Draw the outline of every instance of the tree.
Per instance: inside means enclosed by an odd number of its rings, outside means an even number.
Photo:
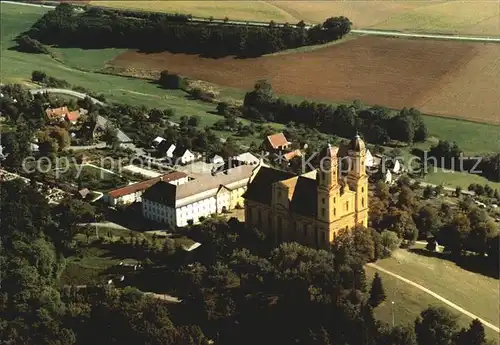
[[[474,319],[467,330],[463,329],[460,332],[457,337],[457,345],[485,345],[487,344],[484,327],[482,323],[478,319]]]
[[[47,77],[46,73],[42,71],[34,70],[32,73],[32,81],[37,82],[44,82],[44,81]]]
[[[226,102],[219,102],[217,106],[217,113],[220,115],[225,115],[227,112],[229,108],[229,104]]]
[[[419,232],[421,238],[426,238],[429,234],[436,236],[441,226],[441,221],[440,217],[436,208],[431,205],[425,205],[419,210],[417,215],[414,216],[414,220]]]
[[[455,190],[455,195],[458,199],[460,197],[462,192],[462,188],[461,186],[457,186]]]
[[[423,191],[423,198],[425,199],[429,199],[434,196],[434,191],[432,187],[428,185],[428,186],[425,187]]]
[[[374,279],[373,279],[370,291],[369,304],[374,308],[376,307],[386,299],[386,296],[384,288],[382,283],[382,279],[378,273],[375,273]]]
[[[416,336],[413,327],[397,325],[388,329],[383,336],[382,341],[380,344],[385,345],[417,345]]]
[[[457,317],[451,314],[443,307],[430,307],[422,312],[415,322],[415,331],[418,345],[451,345],[455,334],[457,330]]]
[[[102,137],[102,139],[106,144],[107,146],[112,148],[115,149],[119,147],[120,143],[120,142],[117,135],[117,129],[111,126],[107,126],[107,127]]]
[[[381,243],[383,247],[383,253],[382,257],[387,257],[391,256],[392,252],[398,248],[401,244],[401,240],[398,236],[397,233],[390,231],[386,230],[381,233],[380,239],[381,237]]]

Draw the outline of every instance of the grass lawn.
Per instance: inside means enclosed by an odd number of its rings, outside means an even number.
[[[483,185],[487,184],[491,186],[492,188],[500,190],[500,182],[493,182],[479,175],[462,172],[448,171],[439,170],[435,172],[430,173],[425,176],[424,181],[430,183],[438,185],[441,184],[444,186],[453,188],[460,185],[463,189],[467,189],[471,183],[475,183]]]
[[[399,250],[394,253],[393,257],[376,262],[378,265],[394,273],[398,274],[423,286],[440,295],[476,315],[493,324],[498,325],[500,321],[499,310],[500,297],[498,293],[499,285],[498,279],[491,278],[483,275],[465,270],[459,267],[453,262],[433,257],[429,257],[416,254],[403,250]]]
[[[122,53],[126,51],[126,49],[107,48],[103,49],[92,49],[70,48],[61,48],[51,47],[50,50],[56,59],[71,67],[88,71],[100,71],[106,63]]]
[[[377,319],[392,325],[392,306],[391,302],[394,301],[394,320],[396,325],[414,324],[415,319],[419,316],[422,311],[430,306],[443,307],[459,318],[457,320],[460,327],[467,327],[472,320],[467,316],[460,313],[440,301],[420,290],[389,275],[378,271],[370,267],[365,267],[369,287],[375,273],[378,272],[382,279],[387,298],[382,304],[375,308],[374,313]],[[499,343],[498,336],[493,330],[485,327],[486,336],[490,339],[495,340],[497,344]]]

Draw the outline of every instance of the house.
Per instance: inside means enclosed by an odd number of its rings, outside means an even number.
[[[366,159],[365,161],[366,167],[373,167],[374,165],[374,159],[369,149],[367,149],[366,152]]]
[[[296,157],[300,157],[302,156],[302,152],[298,149],[297,150],[291,151],[283,155],[284,160],[288,163],[294,158]]]
[[[210,163],[219,165],[220,164],[224,164],[224,160],[223,157],[222,157],[218,155],[215,155],[210,158]]]
[[[109,126],[113,125],[108,120],[100,115],[99,114],[96,118],[96,122],[93,131],[94,138],[101,135],[107,130],[108,126]],[[131,138],[130,138],[124,133],[119,129],[117,127],[117,136],[118,140],[121,144],[130,143],[132,142]]]
[[[164,137],[157,136],[154,140],[153,138],[152,144],[154,147],[158,147],[162,142],[166,140],[166,139],[162,138]]]
[[[402,172],[402,168],[400,163],[399,160],[396,160],[394,164],[393,171],[396,174],[400,174],[398,173]]]
[[[214,175],[205,176],[176,186],[162,181],[155,184],[146,190],[142,196],[142,213],[145,218],[158,222],[168,224],[171,228],[185,226],[190,222],[197,223],[201,217],[206,217],[216,213],[222,213],[243,205],[243,200],[242,196],[246,189],[249,180],[253,172],[257,167],[249,165],[242,165]]]
[[[385,176],[385,183],[391,185],[393,181],[392,176],[392,172],[391,174],[390,170],[387,170]]]
[[[80,116],[80,112],[78,111],[72,111],[66,114],[65,115],[65,120],[71,123],[72,124],[76,124],[76,123]]]
[[[287,151],[289,150],[291,146],[291,142],[289,142],[286,138],[283,133],[276,133],[266,137],[266,138],[262,144],[262,148],[266,151],[268,152]]]
[[[34,143],[31,143],[30,146],[31,152],[34,153],[38,153],[39,151],[39,145]]]
[[[80,190],[77,193],[77,195],[82,199],[86,199],[89,195],[90,197],[91,193],[89,189],[88,188],[84,188]]]
[[[232,160],[238,161],[243,163],[244,164],[256,165],[259,164],[260,160],[259,158],[249,152],[246,152],[234,157],[232,157]]]
[[[120,188],[110,191],[104,195],[104,201],[108,203],[108,205],[113,206],[120,204],[127,205],[136,202],[140,202],[142,195],[146,189],[158,182],[162,181],[168,183],[179,185],[188,182],[188,175],[182,172],[174,171],[167,174],[151,179],[136,183]]]
[[[176,145],[172,143],[168,143],[166,140],[162,140],[157,146],[157,150],[163,154],[165,154],[165,156],[169,158],[173,158],[174,156],[174,152],[176,148]]]
[[[51,120],[60,120],[64,119],[65,115],[69,113],[69,109],[65,106],[64,107],[54,108],[47,108],[45,111],[46,114],[50,121]]]
[[[173,155],[175,159],[175,165],[180,164],[186,164],[191,162],[195,160],[197,158],[196,157],[195,153],[191,152],[190,150],[181,148],[178,148],[174,150]]]
[[[243,196],[245,200],[245,221],[248,228],[256,228],[265,233],[277,243],[288,241],[293,241],[314,247],[327,249],[341,230],[348,230],[357,225],[368,226],[368,178],[365,165],[366,151],[365,142],[357,135],[345,148],[326,146],[320,151],[321,167],[317,169],[315,174],[310,173],[299,175],[259,165],[255,173],[251,178],[246,192]],[[344,176],[340,176],[339,160],[344,157],[340,154],[343,150],[353,163]]]

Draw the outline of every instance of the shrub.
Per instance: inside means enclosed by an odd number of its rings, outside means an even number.
[[[17,49],[22,52],[40,54],[49,54],[49,52],[46,47],[37,40],[30,37],[26,35],[22,35],[16,39],[17,45],[18,43]]]

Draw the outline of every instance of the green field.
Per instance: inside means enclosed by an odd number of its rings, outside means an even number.
[[[406,250],[399,250],[394,253],[393,257],[381,260],[377,262],[379,266],[415,282],[425,287],[489,322],[498,326],[500,321],[499,310],[500,298],[498,292],[499,284],[498,280],[462,269],[452,262],[438,258],[411,253]],[[467,316],[462,314],[433,297],[414,287],[389,275],[370,267],[365,267],[369,281],[377,271],[382,277],[387,297],[386,301],[374,310],[377,318],[391,324],[392,320],[391,300],[394,302],[395,323],[400,324],[412,323],[421,311],[430,305],[446,307],[451,312],[459,316],[459,325],[465,327],[472,320]],[[499,335],[485,326],[487,337],[500,344]]]
[[[440,295],[474,314],[495,325],[499,325],[500,321],[499,307],[500,303],[500,297],[498,293],[499,283],[498,279],[491,278],[477,273],[462,269],[453,262],[433,257],[429,257],[409,252],[405,250],[399,250],[394,253],[393,257],[378,261],[378,265],[396,274],[398,274],[423,286]]]
[[[474,183],[483,185],[487,184],[491,186],[492,188],[500,190],[500,182],[493,182],[479,175],[462,172],[448,171],[438,170],[438,171],[430,173],[425,176],[424,181],[429,183],[438,185],[442,184],[443,186],[448,187],[455,188],[456,186],[460,186],[464,189],[467,189],[470,184]]]
[[[431,306],[446,308],[449,312],[457,316],[458,326],[467,328],[472,320],[471,318],[458,312],[454,309],[424,292],[393,277],[387,274],[378,271],[370,267],[365,267],[369,285],[374,275],[377,271],[382,279],[387,298],[382,304],[375,308],[374,312],[377,319],[391,325],[394,310],[394,320],[396,325],[414,325],[415,320],[423,310]],[[490,339],[495,341],[495,344],[499,344],[498,334],[489,328],[485,327],[486,336]],[[394,301],[394,306],[392,307],[392,301]]]

